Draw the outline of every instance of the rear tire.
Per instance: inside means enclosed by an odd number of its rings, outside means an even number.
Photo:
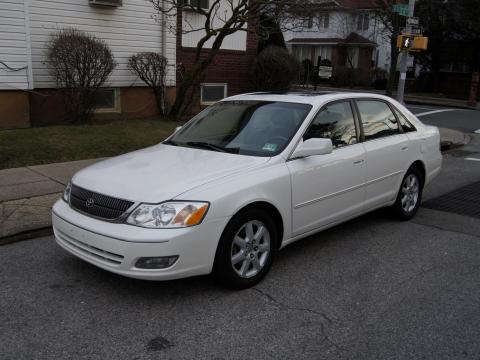
[[[395,204],[391,207],[392,213],[396,219],[403,221],[409,220],[415,216],[421,204],[423,189],[423,178],[421,172],[415,167],[411,167],[404,176],[397,196]]]
[[[226,227],[222,235],[217,249],[214,266],[213,274],[217,280],[223,285],[230,288],[243,289],[251,287],[258,283],[268,272],[273,260],[277,247],[278,235],[272,218],[265,211],[258,209],[252,208],[241,212],[233,217]]]

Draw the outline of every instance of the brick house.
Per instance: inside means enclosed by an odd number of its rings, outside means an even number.
[[[385,30],[383,25],[375,15],[378,5],[375,0],[332,0],[323,2],[317,6],[316,11],[303,18],[299,26],[291,26],[292,30],[284,32],[284,36],[288,47],[292,54],[301,62],[308,60],[315,64],[319,56],[332,62],[334,67],[348,67],[367,71],[375,67],[388,70],[390,66],[390,46],[384,35]]]

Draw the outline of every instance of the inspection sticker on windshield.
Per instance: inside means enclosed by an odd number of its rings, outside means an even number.
[[[273,152],[276,151],[277,147],[277,144],[267,143],[263,146],[262,150]]]

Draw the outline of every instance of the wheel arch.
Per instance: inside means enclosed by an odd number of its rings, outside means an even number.
[[[420,160],[416,160],[410,165],[409,169],[414,168],[418,169],[420,172],[422,176],[422,186],[424,186],[426,181],[426,168],[424,163]]]
[[[247,204],[240,208],[232,217],[232,219],[242,212],[251,209],[260,209],[264,211],[270,215],[275,225],[278,237],[277,249],[281,248],[282,241],[284,236],[285,226],[283,218],[280,212],[276,206],[271,203],[267,201],[262,200],[258,200]]]

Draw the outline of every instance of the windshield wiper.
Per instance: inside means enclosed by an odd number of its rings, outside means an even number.
[[[162,143],[164,144],[176,146],[178,146],[178,144],[172,140],[167,140]]]
[[[235,153],[236,153],[240,150],[237,148],[224,148],[220,146],[211,143],[203,142],[191,141],[186,143],[186,145],[194,147],[202,148],[216,151],[220,152]]]

